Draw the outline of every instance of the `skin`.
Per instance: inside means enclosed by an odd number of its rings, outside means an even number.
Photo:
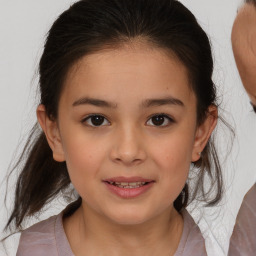
[[[173,203],[182,190],[187,178],[191,162],[198,160],[202,151],[206,144],[217,122],[217,109],[213,106],[209,108],[209,114],[203,124],[198,127],[196,121],[196,97],[190,87],[186,68],[174,57],[159,49],[153,49],[145,44],[133,44],[124,46],[114,50],[105,50],[82,58],[69,72],[60,98],[58,114],[58,120],[52,121],[46,115],[44,106],[40,105],[37,111],[38,119],[46,135],[56,161],[66,161],[72,183],[82,198],[82,206],[70,217],[63,220],[65,231],[72,249],[75,255],[173,255],[177,248],[183,231],[183,220],[180,214],[173,208]],[[130,177],[137,176],[155,180],[153,186],[145,193],[135,198],[125,199],[117,196],[108,190],[102,180],[118,176]],[[97,127],[92,127],[89,119],[85,120],[91,113],[103,115],[106,119],[102,125]],[[154,104],[147,106],[147,100],[174,98],[183,104]],[[110,103],[110,107],[82,103],[81,99],[88,98],[104,100]],[[164,116],[164,123],[160,126],[153,125],[151,117],[160,113],[169,116],[173,122]]]
[[[233,26],[231,40],[232,38],[232,44],[234,55],[239,72],[243,85],[247,92],[252,104],[256,106],[256,52],[256,7],[252,4],[244,4],[239,10]]]

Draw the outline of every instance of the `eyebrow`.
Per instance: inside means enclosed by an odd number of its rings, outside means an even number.
[[[184,107],[184,103],[180,100],[176,98],[172,97],[165,97],[167,98],[148,99],[144,100],[141,105],[142,105],[143,108],[153,107],[154,106],[173,105],[180,106]],[[95,98],[85,97],[75,101],[72,105],[73,106],[88,105],[86,104],[91,105],[99,107],[116,108],[117,106],[117,104],[105,101],[106,100],[97,99]]]
[[[148,99],[143,102],[142,105],[144,107],[160,106],[165,105],[175,105],[184,107],[184,103],[180,100],[176,98],[172,97],[165,97],[167,98],[153,99]]]
[[[79,99],[75,101],[72,105],[73,106],[85,105],[89,104],[87,105],[92,105],[100,107],[115,108],[117,107],[117,105],[103,100],[87,97],[84,97],[84,98]]]

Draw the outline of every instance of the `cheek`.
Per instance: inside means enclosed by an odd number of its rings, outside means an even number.
[[[169,150],[170,151],[164,151],[162,155],[162,161],[159,161],[159,165],[161,165],[163,171],[160,174],[160,178],[161,178],[166,182],[166,186],[168,186],[174,190],[175,191],[177,187],[178,194],[182,189],[187,179],[187,178],[189,171],[191,160],[190,162],[191,157],[190,152],[187,152],[181,151],[177,148],[176,147],[173,151]]]
[[[161,143],[161,147],[155,149],[151,154],[154,155],[154,161],[158,167],[159,171],[159,180],[161,180],[164,187],[168,195],[172,194],[173,198],[171,199],[175,200],[182,190],[184,186],[187,179],[190,167],[193,145],[193,141],[190,136],[184,136],[184,133],[183,136],[176,136],[172,138],[171,137],[165,140],[165,142]]]
[[[78,193],[84,200],[89,201],[94,197],[97,192],[94,188],[94,181],[100,179],[100,172],[103,156],[102,150],[98,147],[95,146],[95,143],[91,143],[90,140],[87,140],[87,143],[81,143],[81,139],[80,141],[73,140],[72,143],[65,144],[65,149],[66,161],[67,167],[71,182]],[[94,194],[91,193],[94,192]]]
[[[166,154],[163,168],[163,172],[160,174],[160,178],[162,181],[163,193],[163,197],[167,198],[166,199],[166,204],[173,203],[178,196],[181,192],[187,180],[190,166],[190,161],[185,160],[182,156],[178,154],[176,156],[173,152],[172,156],[167,155]]]
[[[69,174],[72,181],[85,182],[88,177],[96,176],[99,172],[103,159],[104,161],[105,154],[104,143],[100,148],[93,138],[87,138],[87,136],[76,134],[75,136],[74,134],[70,136],[68,134],[63,138],[64,144],[63,142],[63,147],[66,161]],[[70,139],[64,139],[66,138],[72,138]]]
[[[180,134],[175,134],[167,137],[163,139],[161,143],[158,141],[158,143],[159,147],[151,147],[152,149],[151,154],[155,156],[155,161],[157,161],[159,165],[162,165],[164,170],[165,169],[171,168],[178,171],[179,170],[184,169],[184,167],[190,166],[190,165],[192,158],[192,154],[194,141],[193,139],[194,135],[187,132],[187,134],[185,133]],[[153,145],[157,145],[157,143],[153,143]]]

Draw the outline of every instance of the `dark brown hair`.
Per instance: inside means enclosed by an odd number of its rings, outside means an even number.
[[[174,0],[80,0],[59,16],[50,29],[45,44],[39,67],[40,103],[45,106],[47,115],[53,120],[58,118],[58,104],[64,80],[72,65],[85,55],[98,51],[106,47],[116,47],[139,37],[155,47],[162,48],[176,55],[188,70],[191,87],[197,97],[197,120],[199,125],[205,120],[210,105],[216,105],[216,89],[212,80],[213,62],[209,40],[206,34],[200,26],[192,13],[178,1]],[[21,228],[24,219],[37,213],[60,193],[65,193],[70,186],[70,179],[65,162],[60,163],[53,160],[52,153],[44,134],[36,124],[32,129],[31,134],[22,154],[13,170],[21,169],[17,182],[15,194],[14,208],[8,221],[6,228],[14,224],[16,229]],[[188,183],[184,188],[174,203],[175,208],[179,211],[188,205],[188,200],[192,201],[200,194],[208,205],[213,205],[220,200],[223,189],[221,169],[212,138],[211,138],[202,153],[201,159],[193,165],[198,172],[194,187],[196,188],[189,198]],[[215,193],[212,197],[208,196],[209,190],[205,190],[204,181],[207,176],[211,183],[211,188],[215,188]],[[78,198],[72,209],[76,209],[81,204],[81,198]]]

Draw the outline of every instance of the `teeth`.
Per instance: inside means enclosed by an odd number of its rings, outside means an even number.
[[[146,184],[146,182],[108,182],[112,185],[114,185],[121,188],[137,188],[142,186]]]

